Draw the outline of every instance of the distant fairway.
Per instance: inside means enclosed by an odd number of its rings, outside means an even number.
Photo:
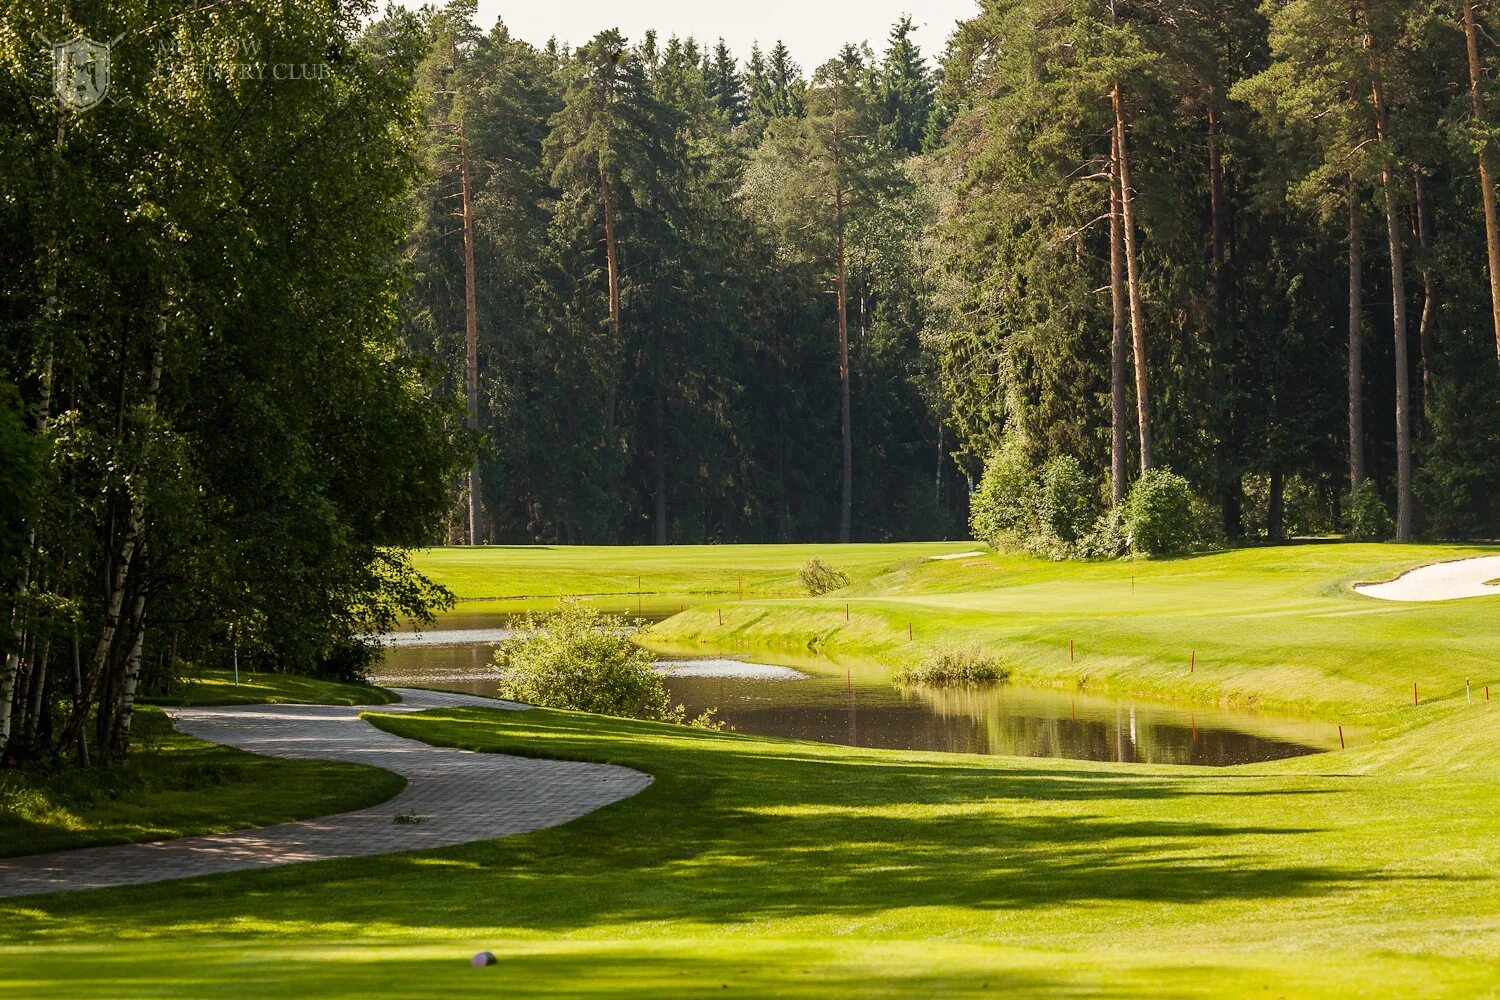
[[[808,559],[817,557],[847,572],[854,581],[863,581],[899,562],[974,550],[973,542],[938,542],[934,543],[864,544],[641,546],[515,546],[447,547],[420,550],[413,555],[416,567],[451,590],[459,600],[550,598],[572,595],[601,596],[738,594],[741,580],[747,595],[792,596],[802,592],[796,573]]]

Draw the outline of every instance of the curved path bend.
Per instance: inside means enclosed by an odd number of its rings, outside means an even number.
[[[381,706],[260,705],[168,709],[178,729],[196,737],[268,756],[361,763],[392,771],[408,779],[405,789],[380,805],[363,810],[234,832],[136,844],[96,847],[0,860],[0,897],[138,884],[313,861],[438,848],[553,827],[640,792],[651,783],[651,776],[620,766],[527,758],[436,747],[381,731],[358,717],[364,710],[385,713],[468,706],[520,710],[526,706],[467,695],[396,688],[401,703]],[[420,823],[396,823],[396,816],[420,816]]]
[[[1356,592],[1371,597],[1396,602],[1425,602],[1500,595],[1500,586],[1492,585],[1492,581],[1500,580],[1500,556],[1487,556],[1438,563],[1411,570],[1388,582],[1355,585]]]

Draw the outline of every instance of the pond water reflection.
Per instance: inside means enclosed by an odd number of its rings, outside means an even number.
[[[894,688],[887,669],[872,664],[810,656],[762,655],[704,660],[704,651],[658,649],[665,659],[693,661],[663,676],[674,701],[684,704],[690,717],[710,707],[738,731],[865,747],[1169,764],[1230,765],[1292,757],[1338,747],[1338,731],[1327,723],[1241,711],[1198,708],[1008,685],[955,688]],[[493,645],[503,634],[500,616],[485,622],[472,613],[450,621],[455,628],[447,637],[437,632],[390,647],[374,678],[378,683],[431,687],[493,696],[499,688],[490,660]],[[792,667],[795,671],[737,669],[736,659]],[[1345,738],[1353,743],[1360,735],[1346,728]]]

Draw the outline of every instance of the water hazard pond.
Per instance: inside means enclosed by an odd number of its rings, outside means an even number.
[[[1241,711],[1206,709],[1007,685],[951,689],[893,687],[888,670],[877,665],[820,657],[756,653],[753,657],[676,652],[663,656],[664,679],[674,701],[684,704],[690,717],[710,707],[738,731],[854,746],[1130,762],[1222,766],[1280,759],[1338,748],[1337,730],[1327,723]],[[498,683],[490,663],[492,644],[504,636],[504,616],[469,614],[443,620],[434,632],[394,635],[373,680],[487,695],[497,695]]]

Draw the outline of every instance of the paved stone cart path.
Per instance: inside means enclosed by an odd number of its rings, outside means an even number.
[[[360,711],[403,712],[469,706],[521,710],[524,706],[461,694],[394,688],[403,700],[399,704],[380,706],[255,705],[168,709],[179,729],[199,738],[270,756],[347,761],[380,767],[406,777],[408,784],[398,795],[375,807],[308,820],[227,833],[135,844],[89,848],[0,860],[0,897],[138,884],[304,862],[443,847],[557,826],[642,791],[653,779],[639,771],[612,765],[543,760],[436,747],[386,733],[359,719]],[[397,815],[419,815],[420,823],[396,823]]]

